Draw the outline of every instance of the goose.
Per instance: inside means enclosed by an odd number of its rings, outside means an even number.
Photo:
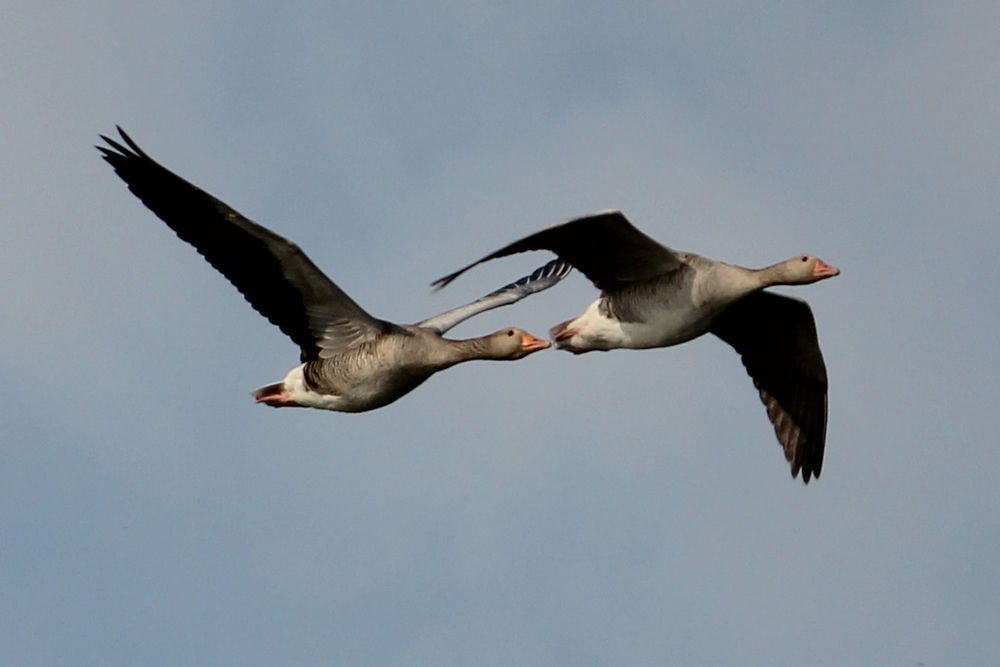
[[[506,328],[484,337],[461,340],[445,339],[443,334],[464,320],[491,309],[510,304],[554,285],[571,271],[570,264],[556,259],[529,275],[468,304],[411,325],[400,325],[371,316],[328,278],[295,244],[246,218],[231,207],[183,179],[154,161],[118,126],[123,144],[100,134],[108,146],[96,146],[104,158],[138,198],[185,241],[192,245],[243,294],[248,303],[300,346],[300,363],[282,381],[261,387],[251,393],[257,402],[274,407],[308,407],[344,412],[362,412],[385,406],[411,391],[435,373],[461,362],[477,359],[517,360],[551,345],[518,328]]]
[[[602,293],[580,316],[561,323],[549,330],[556,347],[576,354],[622,348],[641,349],[675,346],[710,332],[736,349],[761,398],[794,478],[801,469],[804,483],[820,475],[824,453],[827,417],[827,376],[811,309],[804,301],[762,290],[770,286],[810,284],[839,274],[839,270],[806,253],[762,269],[749,269],[670,249],[636,229],[620,211],[610,210],[570,219],[520,239],[432,283],[438,290],[478,263],[531,250],[549,250],[579,269]]]

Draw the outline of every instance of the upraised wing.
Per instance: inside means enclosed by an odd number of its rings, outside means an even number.
[[[432,285],[439,289],[445,286],[469,269],[485,261],[531,250],[550,250],[579,270],[601,290],[614,290],[629,282],[652,278],[679,268],[682,262],[675,252],[652,239],[633,226],[620,211],[605,211],[562,222],[514,242],[453,273],[435,281]]]
[[[110,147],[96,146],[105,159],[139,199],[185,241],[192,245],[239,290],[251,305],[301,347],[303,360],[332,356],[342,350],[372,339],[381,332],[401,329],[388,322],[372,317],[327,277],[295,244],[246,218],[223,202],[181,178],[153,160],[119,127],[118,131],[126,146],[101,135]]]
[[[549,262],[529,275],[524,277],[472,302],[420,322],[417,326],[434,330],[442,334],[465,320],[488,310],[512,304],[530,295],[554,286],[571,272],[572,264],[560,258]]]

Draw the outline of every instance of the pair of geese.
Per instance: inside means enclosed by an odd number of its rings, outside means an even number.
[[[257,402],[276,407],[309,407],[355,413],[382,407],[408,393],[436,372],[472,359],[517,360],[551,345],[518,328],[508,328],[483,337],[464,340],[445,339],[442,334],[473,315],[512,303],[556,284],[575,266],[602,292],[583,314],[550,329],[556,347],[575,353],[622,348],[641,349],[677,345],[710,331],[736,349],[759,392],[794,477],[801,471],[805,482],[821,473],[827,418],[827,378],[811,310],[805,302],[761,290],[769,286],[807,284],[838,275],[839,270],[808,254],[763,269],[751,270],[668,248],[640,232],[619,211],[606,211],[566,221],[516,241],[433,283],[439,289],[481,262],[531,250],[549,250],[559,257],[523,278],[472,302],[410,326],[374,318],[332,282],[295,244],[242,216],[234,209],[155,162],[119,127],[122,143],[101,135],[108,146],[97,147],[132,192],[151,210],[229,280],[257,310],[301,347],[301,363],[278,382],[253,391]]]

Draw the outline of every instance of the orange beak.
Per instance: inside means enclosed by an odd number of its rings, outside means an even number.
[[[814,269],[813,275],[817,280],[836,276],[841,272],[837,268],[827,264],[821,260],[817,259]]]
[[[522,337],[521,350],[528,353],[548,348],[550,344],[548,341],[535,337],[525,332]]]

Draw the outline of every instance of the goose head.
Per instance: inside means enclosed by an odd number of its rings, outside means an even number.
[[[538,338],[520,329],[514,328],[507,328],[486,336],[483,340],[490,358],[501,360],[513,360],[520,359],[534,352],[548,348],[550,344],[548,341]]]
[[[772,267],[775,283],[790,285],[808,284],[839,275],[840,270],[824,262],[817,257],[806,254],[802,254],[785,261]]]

